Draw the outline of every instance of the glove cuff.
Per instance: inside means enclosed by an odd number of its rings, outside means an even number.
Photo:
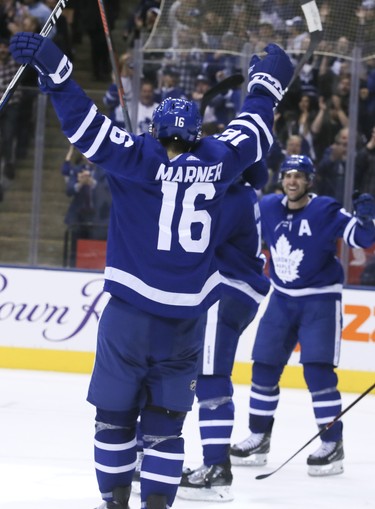
[[[71,74],[73,69],[73,66],[71,62],[66,55],[64,55],[59,64],[55,72],[48,75],[51,80],[53,81],[55,85],[58,85],[65,81]]]
[[[248,91],[250,94],[254,87],[261,87],[267,90],[269,95],[273,96],[277,102],[281,101],[284,93],[283,88],[279,80],[278,80],[269,74],[263,72],[259,72],[252,75],[248,85]]]

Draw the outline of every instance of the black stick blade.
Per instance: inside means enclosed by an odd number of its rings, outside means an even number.
[[[235,88],[241,85],[244,81],[244,77],[240,74],[233,74],[218,83],[205,93],[201,101],[200,110],[200,114],[203,116],[206,108],[210,102],[213,98],[220,94],[226,93],[229,89]]]

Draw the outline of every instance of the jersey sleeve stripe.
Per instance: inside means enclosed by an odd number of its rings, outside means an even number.
[[[251,118],[253,118],[256,123],[260,126],[265,134],[270,145],[271,147],[272,143],[273,145],[274,139],[273,135],[259,114],[250,114]]]
[[[344,241],[351,247],[356,247],[354,248],[361,247],[355,242],[354,238],[356,227],[358,223],[357,219],[356,218],[352,218],[347,225],[344,231],[343,236]]]
[[[105,116],[105,119],[93,143],[89,149],[85,152],[83,154],[85,157],[89,159],[91,157],[96,153],[100,146],[103,140],[111,126],[111,122],[109,118]]]
[[[70,137],[68,137],[69,141],[73,144],[77,142],[83,135],[91,124],[96,115],[97,111],[97,106],[93,105],[90,110],[86,117],[76,132]]]
[[[246,120],[242,120],[236,119],[236,120],[230,123],[228,127],[230,128],[234,128],[237,126],[241,126],[245,127],[250,130],[255,134],[257,142],[257,154],[255,162],[259,161],[262,157],[262,150],[260,140],[260,134],[258,128],[250,122]]]

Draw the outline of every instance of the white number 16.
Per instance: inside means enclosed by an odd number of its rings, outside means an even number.
[[[182,204],[182,211],[178,226],[178,240],[183,249],[187,252],[203,253],[210,243],[211,217],[206,210],[195,210],[194,205],[195,200],[198,195],[204,195],[206,200],[212,199],[215,194],[215,188],[213,184],[207,183],[195,183],[186,189]],[[172,234],[171,226],[175,211],[178,182],[163,181],[162,186],[163,200],[159,220],[159,226],[158,249],[167,251],[171,250]],[[201,223],[202,227],[200,239],[192,239],[191,225],[195,223]]]

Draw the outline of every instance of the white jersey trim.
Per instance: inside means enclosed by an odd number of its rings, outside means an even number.
[[[352,218],[349,222],[345,228],[343,235],[343,238],[346,243],[351,247],[355,247],[356,248],[361,247],[356,243],[354,239],[356,227],[358,223],[358,222],[356,218]]]
[[[253,299],[256,303],[260,304],[264,298],[265,296],[260,294],[255,290],[248,284],[243,281],[230,278],[225,278],[227,277],[222,276],[222,282],[228,286],[232,287],[240,291],[248,296]]]
[[[72,136],[68,138],[71,144],[73,144],[79,140],[83,135],[91,124],[97,113],[97,106],[93,105],[90,110],[86,117],[78,129]]]
[[[271,281],[272,286],[278,291],[282,293],[286,294],[292,297],[300,297],[304,296],[324,294],[331,293],[342,293],[343,288],[343,284],[338,284],[330,285],[322,287],[312,287],[300,289],[293,289],[281,287],[274,283],[274,281]]]
[[[165,291],[148,285],[134,275],[113,267],[106,267],[104,273],[105,279],[118,283],[136,292],[145,298],[158,303],[173,306],[187,306],[192,307],[200,305],[213,289],[221,283],[221,277],[218,271],[212,274],[206,281],[202,289],[199,293],[178,293]]]

